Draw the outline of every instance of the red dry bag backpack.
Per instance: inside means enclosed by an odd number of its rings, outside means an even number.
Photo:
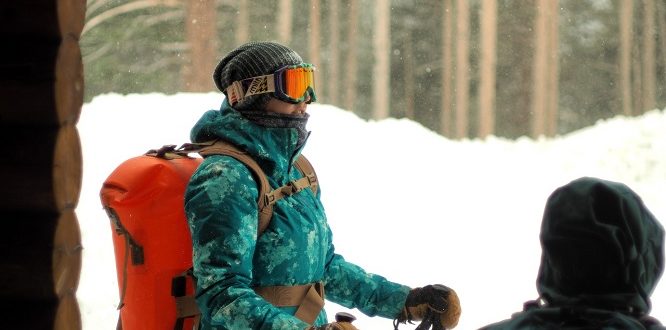
[[[296,163],[297,168],[304,174],[303,178],[288,185],[272,190],[263,171],[253,159],[230,144],[217,141],[201,144],[186,144],[177,149],[175,145],[170,145],[127,160],[121,164],[108,176],[100,192],[100,197],[115,232],[113,240],[120,297],[118,329],[135,330],[191,329],[196,327],[199,312],[194,300],[194,283],[191,275],[192,261],[192,242],[184,210],[184,193],[190,178],[203,159],[190,157],[189,153],[197,152],[202,155],[223,154],[233,157],[245,164],[253,174],[259,190],[259,235],[268,226],[272,213],[272,206],[277,200],[308,187],[316,191],[317,179],[311,164],[301,155]]]

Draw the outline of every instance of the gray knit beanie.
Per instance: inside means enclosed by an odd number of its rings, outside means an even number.
[[[213,75],[213,79],[218,89],[228,97],[226,89],[235,81],[273,73],[277,70],[285,66],[302,64],[303,60],[296,52],[285,46],[274,42],[249,42],[231,51],[220,61],[216,67]],[[250,110],[263,110],[272,95],[271,93],[267,93],[250,96],[243,99],[232,107],[239,111]]]

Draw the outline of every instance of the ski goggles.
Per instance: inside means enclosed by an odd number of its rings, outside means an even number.
[[[310,97],[308,103],[316,101],[314,75],[315,67],[310,64],[300,64],[298,65],[286,66],[276,71],[272,74],[253,77],[233,82],[226,90],[227,95],[229,102],[232,106],[243,99],[253,95],[268,93],[273,93],[276,98],[289,103],[295,104],[300,103]]]

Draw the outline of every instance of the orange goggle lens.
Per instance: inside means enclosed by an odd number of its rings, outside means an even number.
[[[310,94],[311,101],[316,101],[315,92],[315,86],[314,75],[315,67],[309,64],[304,64],[302,65],[285,67],[279,70],[275,73],[275,92],[277,97],[293,103],[298,103],[303,101]]]

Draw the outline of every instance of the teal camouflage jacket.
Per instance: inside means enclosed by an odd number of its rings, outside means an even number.
[[[206,158],[192,177],[185,194],[185,208],[192,236],[194,274],[197,279],[196,300],[202,312],[201,329],[305,329],[309,325],[294,317],[295,307],[274,307],[255,293],[253,287],[281,285],[299,285],[323,281],[327,299],[348,308],[357,308],[366,315],[393,318],[402,310],[409,287],[391,282],[380,276],[368,273],[335,253],[332,236],[320,198],[320,188],[316,196],[309,188],[275,203],[272,220],[263,235],[257,237],[258,215],[257,203],[258,189],[249,169],[230,156],[214,155]],[[279,187],[302,176],[293,165],[302,148],[297,148],[297,129],[285,128],[268,128],[256,125],[243,117],[225,101],[220,111],[207,111],[191,131],[192,142],[201,142],[219,138],[230,142],[249,153],[265,172],[272,187]],[[327,324],[326,312],[322,311],[314,325]]]

